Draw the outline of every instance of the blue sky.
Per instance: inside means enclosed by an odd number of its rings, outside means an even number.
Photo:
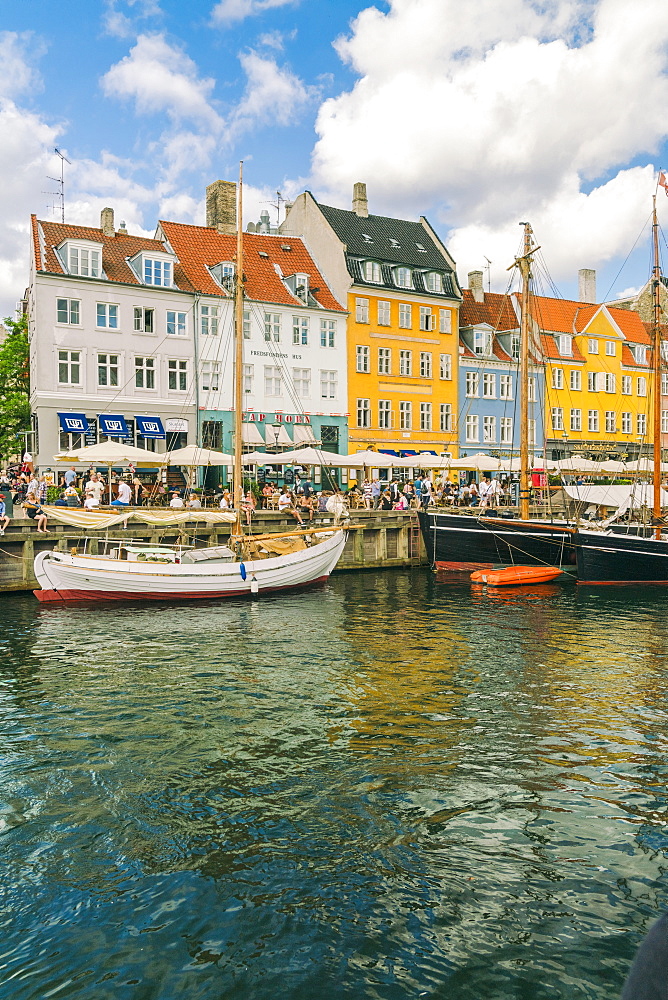
[[[152,234],[157,218],[204,223],[204,189],[213,179],[236,179],[239,159],[244,158],[248,219],[254,219],[278,189],[289,197],[308,187],[326,203],[348,206],[354,180],[367,181],[371,212],[414,218],[426,213],[456,258],[461,281],[490,258],[492,289],[503,291],[524,218],[531,220],[552,278],[563,296],[575,296],[578,267],[597,268],[599,297],[615,297],[647,278],[647,232],[619,276],[618,272],[647,220],[658,167],[668,164],[668,20],[662,0],[452,0],[379,0],[373,5],[351,0],[116,0],[70,0],[65,4],[29,1],[4,6],[0,30],[0,219],[0,309],[10,313],[28,281],[28,214],[54,218],[51,176],[59,169],[53,146],[66,152],[66,219],[96,226],[102,206],[111,205],[131,232]],[[668,225],[668,202],[661,191],[660,214]]]

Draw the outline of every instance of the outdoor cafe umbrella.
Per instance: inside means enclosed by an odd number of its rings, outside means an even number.
[[[185,466],[227,466],[234,464],[234,456],[192,444],[165,454],[167,464]]]
[[[450,463],[450,468],[466,470],[487,471],[498,471],[502,466],[501,460],[482,453],[457,459],[453,459]]]
[[[54,456],[54,461],[60,463],[81,463],[98,464],[107,466],[109,471],[109,497],[110,503],[112,498],[111,485],[111,471],[114,466],[131,464],[138,467],[153,468],[166,464],[166,455],[156,453],[124,443],[112,441],[107,441],[98,444],[73,450],[69,453],[65,453]]]
[[[594,473],[599,472],[601,463],[597,462],[582,457],[574,456],[570,458],[558,461],[555,466],[556,470],[561,473],[565,472],[569,473],[574,472],[587,472]]]

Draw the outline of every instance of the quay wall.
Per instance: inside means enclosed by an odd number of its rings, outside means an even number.
[[[89,551],[95,552],[100,540],[107,536],[156,544],[182,542],[202,546],[226,544],[232,527],[228,524],[211,525],[194,521],[167,528],[157,528],[132,521],[126,530],[117,526],[108,530],[82,530],[50,520],[48,535],[38,534],[32,520],[17,517],[0,539],[0,593],[35,590],[37,585],[33,572],[34,556],[41,551],[54,549],[65,550],[80,544],[83,537],[90,537]],[[415,512],[358,510],[351,513],[351,527],[344,551],[336,571],[420,566],[428,563]],[[295,530],[299,527],[293,519],[279,513],[259,511],[253,517],[252,532],[258,534]],[[330,517],[318,516],[313,523],[317,528],[333,522]]]

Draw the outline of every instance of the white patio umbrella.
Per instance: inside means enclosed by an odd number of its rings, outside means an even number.
[[[334,463],[330,459],[338,457],[330,453],[311,447],[305,447],[278,454],[276,457],[283,465],[322,466],[330,466]]]
[[[616,460],[609,460],[600,463],[600,472],[610,475],[627,474],[629,470],[627,465],[623,462]]]
[[[487,471],[497,471],[502,468],[502,464],[500,460],[494,457],[483,454],[474,455],[452,460],[449,468],[466,470]]]
[[[600,467],[601,463],[592,461],[579,456],[574,456],[568,459],[561,460],[556,463],[555,467],[560,473],[585,472],[595,472],[600,471]]]
[[[529,469],[533,469],[542,471],[556,469],[556,463],[544,459],[540,456],[532,455],[529,458]],[[520,471],[520,458],[516,456],[507,460],[501,460],[501,467],[504,471],[515,472]]]
[[[71,453],[61,454],[54,456],[54,461],[60,463],[81,463],[98,464],[107,466],[109,473],[109,502],[112,498],[111,485],[111,471],[114,466],[131,464],[138,467],[152,468],[166,464],[166,455],[156,453],[127,444],[111,441],[77,449],[73,449]]]
[[[233,465],[234,460],[233,456],[225,453],[191,444],[183,448],[166,453],[167,464],[186,466],[222,466]]]
[[[367,450],[361,452],[350,454],[346,456],[338,455],[333,457],[335,460],[332,464],[338,467],[349,468],[389,468],[393,466],[397,457],[375,451]]]

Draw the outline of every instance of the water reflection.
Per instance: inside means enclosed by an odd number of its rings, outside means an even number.
[[[325,589],[281,599],[195,606],[52,608],[23,597],[4,598],[0,610],[0,709],[3,725],[0,820],[6,866],[3,959],[12,1000],[54,996],[157,998],[370,997],[608,998],[617,995],[635,945],[648,921],[665,905],[667,628],[662,595],[624,590],[605,595],[559,585],[500,597],[453,581],[441,585],[425,573],[341,574]]]

